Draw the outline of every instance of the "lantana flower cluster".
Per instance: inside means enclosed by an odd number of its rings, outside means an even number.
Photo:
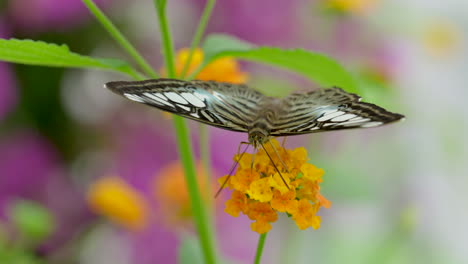
[[[272,228],[271,223],[278,219],[278,213],[287,213],[301,230],[311,227],[315,229],[319,228],[321,220],[317,213],[320,207],[328,207],[332,204],[320,194],[320,185],[324,171],[307,162],[308,158],[306,149],[301,147],[290,150],[281,147],[277,140],[272,140],[263,145],[267,152],[260,148],[256,154],[245,153],[236,155],[234,159],[238,164],[238,170],[231,176],[227,175],[219,179],[220,184],[226,184],[222,187],[233,189],[231,197],[226,203],[225,212],[237,218],[241,212],[254,221],[251,225],[251,229],[260,234],[266,233]],[[281,173],[276,170],[274,164]]]

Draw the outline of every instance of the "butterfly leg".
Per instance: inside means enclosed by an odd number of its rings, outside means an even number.
[[[285,146],[285,145],[287,137],[285,136],[284,135],[281,145],[284,150]]]
[[[273,149],[275,153],[285,169],[288,173],[290,172],[287,166],[279,154],[279,153],[273,143],[272,144],[270,140],[268,141],[271,146]],[[284,144],[284,141],[283,142]]]
[[[234,161],[233,165],[231,166],[230,171],[227,178],[226,179],[222,184],[218,190],[215,195],[215,198],[217,198],[229,180],[238,164],[241,159],[246,152],[250,144],[249,142],[241,142],[238,147],[237,153],[236,156],[240,155],[238,159]],[[241,154],[240,150],[242,145],[246,145],[246,147],[242,152]]]
[[[260,143],[260,144],[264,150],[271,162],[272,162],[273,166],[279,174],[283,182],[287,187],[289,190],[290,188],[289,186],[282,175],[280,171],[274,162],[270,155],[267,151],[266,148],[265,148],[263,143]]]

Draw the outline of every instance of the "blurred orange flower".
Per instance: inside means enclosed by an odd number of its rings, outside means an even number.
[[[346,13],[363,14],[368,12],[375,7],[375,6],[378,1],[379,0],[326,0],[326,6],[335,10]]]
[[[160,205],[159,212],[165,223],[170,226],[182,225],[192,220],[192,211],[184,174],[184,170],[180,162],[173,162],[164,167],[155,177],[153,184],[153,195]],[[209,204],[212,192],[215,186],[208,187],[207,176],[201,165],[197,165],[197,174],[200,191],[206,203]],[[209,187],[211,190],[207,191]]]
[[[226,202],[225,212],[235,217],[242,213],[247,215],[250,219],[255,221],[251,226],[252,230],[261,234],[268,232],[272,228],[270,223],[277,221],[278,212],[289,214],[301,230],[310,227],[316,229],[320,227],[320,217],[316,215],[320,207],[328,207],[332,204],[320,194],[320,185],[324,171],[311,164],[307,163],[307,151],[303,147],[290,150],[282,148],[276,140],[272,139],[271,144],[265,144],[265,148],[268,153],[279,153],[279,155],[270,155],[273,160],[269,159],[265,150],[261,149],[256,153],[254,160],[252,154],[246,153],[241,157],[237,154],[233,159],[239,162],[239,167],[234,175],[221,177],[218,181],[221,185],[227,180],[225,188],[234,189],[231,198]],[[281,176],[275,169],[272,163],[273,161],[281,172]]]
[[[196,75],[194,79],[209,81],[210,80],[214,81],[236,83],[240,84],[246,82],[248,77],[247,73],[240,70],[240,65],[234,58],[230,57],[224,57],[215,60],[209,64],[201,71]],[[176,72],[179,77],[182,73],[182,72],[189,55],[190,50],[187,48],[183,48],[177,52],[175,63]],[[188,68],[186,76],[190,75],[192,73],[200,66],[203,61],[204,57],[203,51],[198,48],[194,51],[191,62]]]
[[[108,176],[99,179],[89,187],[87,195],[87,200],[91,208],[95,213],[100,214],[108,218],[112,221],[131,230],[140,230],[147,226],[149,207],[146,201],[140,193],[135,189],[120,178],[115,176]]]
[[[226,82],[239,84],[246,83],[248,79],[248,74],[240,70],[240,65],[233,57],[224,57],[215,60],[203,68],[194,78],[198,80]],[[179,76],[183,73],[185,64],[189,56],[190,49],[186,48],[178,50],[175,60],[175,68],[177,76]],[[203,52],[200,48],[195,49],[189,66],[188,67],[184,77],[189,75],[195,71],[202,64],[204,56]],[[167,119],[170,119],[171,114],[167,112],[163,112],[163,116]],[[167,75],[167,71],[163,68],[162,73],[163,77]]]

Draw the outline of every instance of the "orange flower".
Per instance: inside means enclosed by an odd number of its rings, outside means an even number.
[[[289,191],[282,195],[279,191],[275,190],[274,198],[271,201],[271,207],[279,212],[287,212],[291,214],[297,211],[298,202],[296,199],[296,193],[294,189]]]
[[[134,230],[139,230],[144,228],[147,224],[149,207],[146,201],[140,193],[120,178],[115,176],[108,176],[99,179],[90,186],[87,195],[87,200],[92,210],[97,213],[105,216],[112,221],[129,229]]]
[[[233,188],[244,192],[248,190],[252,182],[256,181],[256,180],[260,179],[260,175],[256,172],[250,169],[243,169],[238,172],[238,177],[233,178],[230,180],[230,184],[231,182]]]
[[[246,83],[248,78],[248,73],[240,71],[240,65],[234,58],[228,57],[223,57],[213,61],[204,67],[194,78],[200,80],[211,81],[227,82],[239,84]],[[189,55],[190,49],[185,48],[178,50],[175,60],[175,70],[178,77],[183,73],[185,65]],[[180,76],[183,77],[188,76],[197,69],[202,64],[204,57],[203,51],[197,47],[194,51],[190,64],[187,68],[185,76]],[[167,119],[171,119],[171,114],[167,112],[163,112],[163,117]],[[168,72],[164,69],[161,70],[161,75],[166,76]]]
[[[273,194],[272,189],[270,183],[270,177],[264,177],[262,178],[257,180],[251,183],[247,192],[250,198],[261,202],[268,202],[272,200]]]
[[[160,214],[167,225],[183,225],[192,218],[192,214],[189,196],[185,180],[183,166],[178,162],[173,162],[163,168],[155,177],[153,184],[153,194],[155,198],[159,203],[160,207]],[[197,168],[197,176],[199,180],[201,193],[204,194],[204,200],[208,203],[211,198],[208,194],[213,192],[207,192],[208,185],[205,173],[200,164]]]
[[[229,214],[234,217],[238,217],[240,212],[246,213],[247,211],[247,198],[245,194],[239,191],[233,191],[231,197],[231,199],[226,202],[226,205],[225,212]]]
[[[379,0],[326,0],[326,6],[335,10],[346,13],[363,14],[367,13],[375,7],[378,1]]]
[[[248,217],[252,220],[256,220],[257,221],[251,224],[252,230],[257,232],[261,234],[268,232],[271,228],[270,222],[276,221],[278,217],[277,212],[271,207],[269,203],[255,202],[257,203],[250,203],[248,209],[247,213]]]
[[[282,148],[276,140],[272,139],[270,143],[265,144],[266,151],[262,149],[257,152],[252,163],[253,154],[245,153],[241,160],[237,154],[234,159],[239,162],[239,167],[235,174],[230,177],[225,187],[234,189],[232,196],[226,203],[225,211],[231,215],[237,217],[241,211],[254,221],[251,225],[252,230],[261,234],[267,232],[272,228],[271,223],[277,220],[277,212],[289,214],[301,230],[310,227],[316,228],[320,227],[320,217],[316,215],[320,207],[328,207],[332,204],[320,194],[320,185],[324,171],[311,164],[307,163],[307,151],[303,148],[288,150]],[[221,185],[228,176],[224,176],[218,181]],[[273,161],[281,173],[278,173],[272,163]],[[268,159],[267,151],[273,160]]]
[[[245,83],[248,77],[247,73],[241,71],[239,63],[234,59],[230,57],[224,57],[215,60],[202,69],[203,70],[196,75],[194,79],[203,80],[209,81],[210,80],[222,82],[239,83]],[[189,55],[190,50],[188,48],[184,48],[179,50],[176,56],[175,62],[176,72],[179,77],[182,72]],[[203,61],[204,57],[203,51],[197,48],[194,52],[192,58],[190,65],[188,68],[186,76],[190,75],[194,71],[200,66]]]
[[[298,201],[297,210],[292,215],[293,220],[295,220],[296,224],[299,228],[299,229],[303,230],[309,227],[313,227],[314,229],[318,229],[320,226],[320,217],[316,215],[316,213],[319,209],[319,205],[310,203],[311,202],[306,199],[301,199]]]

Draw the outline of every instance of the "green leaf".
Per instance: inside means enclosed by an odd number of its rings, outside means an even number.
[[[32,201],[21,200],[14,203],[9,213],[10,218],[17,229],[25,236],[31,239],[38,241],[48,236],[54,229],[54,221],[53,217],[48,210],[41,205],[37,203]]]
[[[324,87],[338,86],[350,92],[359,92],[352,75],[345,70],[337,61],[325,55],[301,49],[283,49],[272,47],[257,47],[249,43],[227,35],[214,34],[209,36],[204,43],[203,48],[205,54],[205,58],[201,68],[218,58],[229,56],[249,61],[257,62],[271,65],[286,69],[304,76]]]
[[[70,51],[66,45],[59,45],[47,43],[41,41],[10,39],[0,39],[0,60],[13,63],[32,65],[58,67],[66,67],[89,68],[113,71],[115,71],[135,77],[140,75],[125,61],[114,59],[100,58],[96,58],[80,55]]]
[[[0,248],[0,263],[17,264],[45,264],[45,262],[37,256],[36,257],[33,251],[25,251],[24,249],[18,248],[13,248],[9,247],[11,248]]]
[[[203,49],[205,57],[205,62],[211,61],[216,58],[223,57],[223,52],[242,51],[246,52],[256,48],[256,46],[252,44],[242,40],[233,37],[228,35],[220,34],[213,34],[208,36],[203,44]]]

